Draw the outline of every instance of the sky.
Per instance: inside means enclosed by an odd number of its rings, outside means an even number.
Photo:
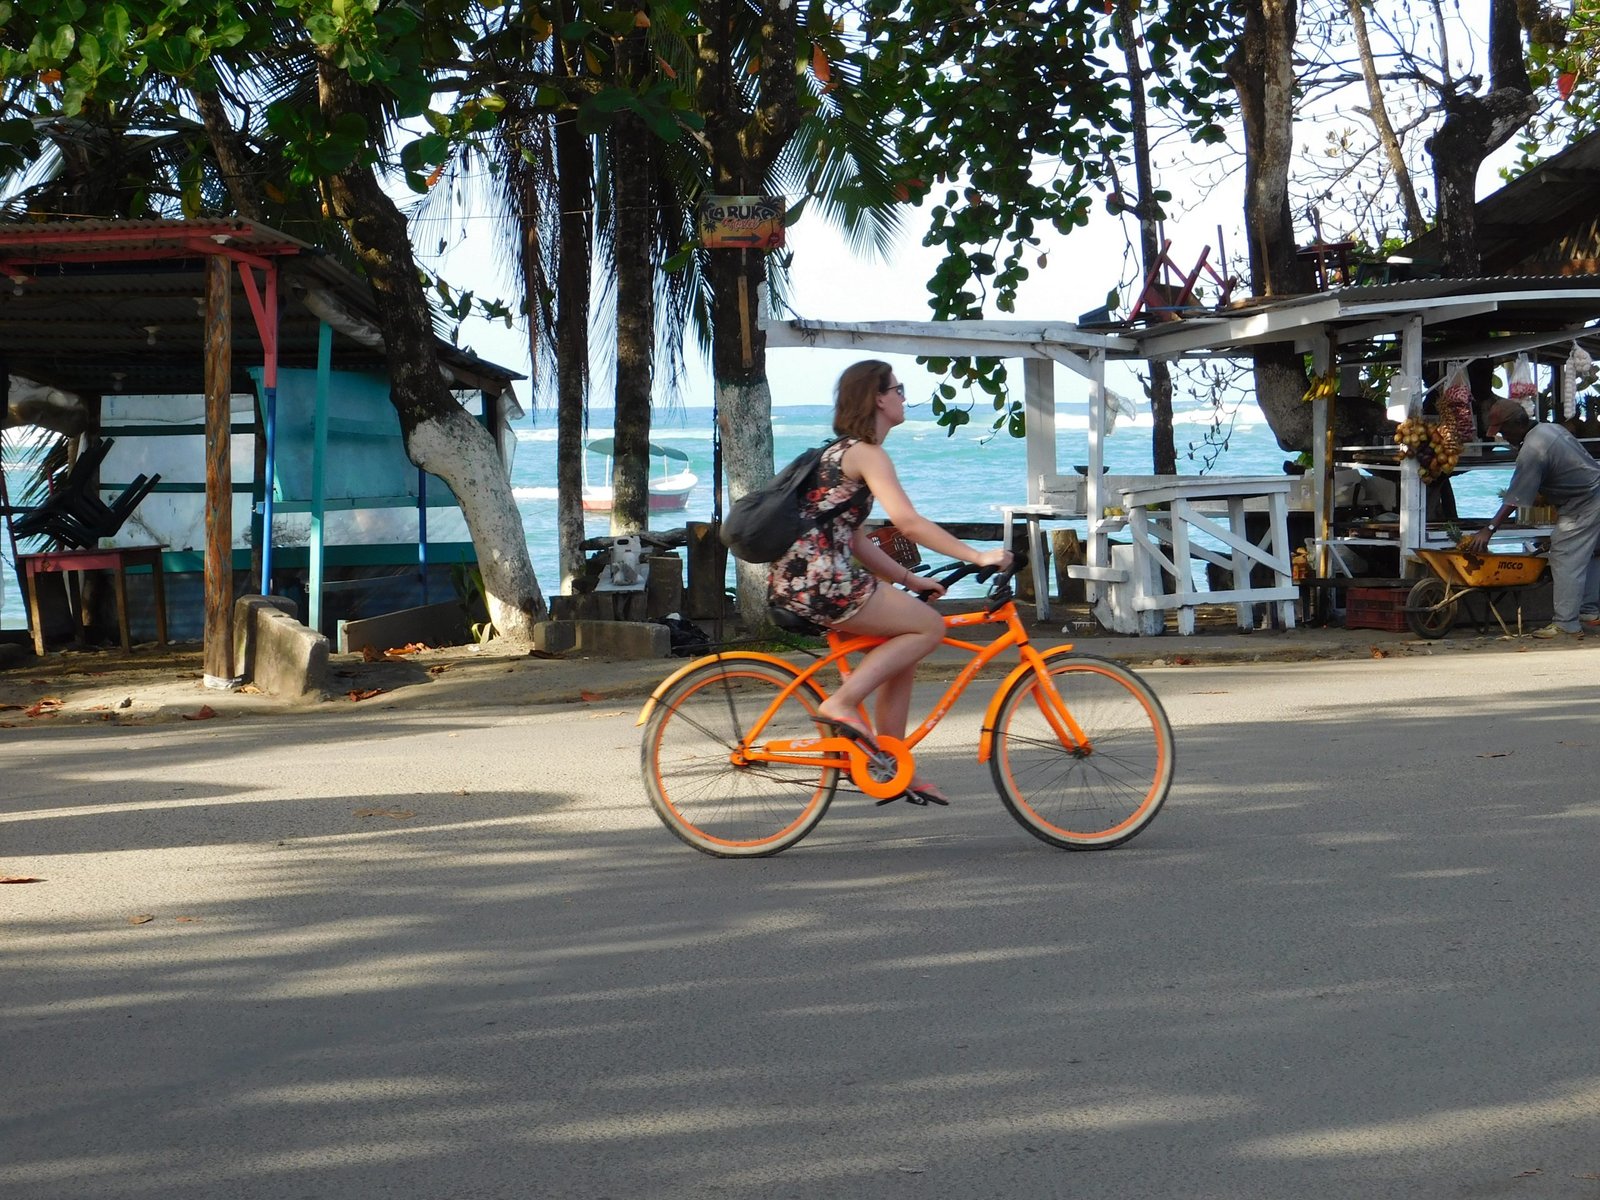
[[[926,281],[937,267],[937,254],[920,244],[927,220],[925,208],[906,206],[902,235],[886,261],[858,256],[812,207],[788,233],[793,256],[791,296],[793,315],[816,320],[929,320]],[[988,313],[990,317],[1069,322],[1104,303],[1108,290],[1121,287],[1124,306],[1138,288],[1136,261],[1128,247],[1138,231],[1129,220],[1110,215],[1097,203],[1089,225],[1064,238],[1045,229],[1040,249],[1048,254],[1047,267],[1032,264],[1014,314]],[[1172,240],[1172,258],[1183,268],[1191,267],[1208,246],[1213,265],[1230,256],[1236,273],[1245,276],[1241,154],[1205,152],[1176,139],[1154,146],[1158,184],[1175,193],[1163,234]],[[853,351],[786,349],[768,351],[768,372],[774,406],[829,403],[833,382],[844,367],[866,355]],[[1326,97],[1296,127],[1296,151],[1308,164],[1322,153],[1328,134],[1357,123],[1368,129],[1365,119],[1350,115],[1350,106],[1366,104],[1365,94],[1353,83],[1342,93]],[[464,214],[458,226],[466,236],[444,261],[446,275],[485,294],[513,295],[507,285],[485,277],[487,222]],[[525,334],[496,324],[470,320],[461,340],[486,358],[526,372]],[[1486,29],[1486,0],[1461,0],[1459,25],[1451,43],[1458,71],[1468,69],[1480,49],[1461,29]],[[938,380],[908,356],[886,356],[897,369],[913,405],[926,403]],[[691,406],[711,404],[710,372],[691,346],[681,403]],[[1144,406],[1142,389],[1130,371],[1112,365],[1107,386]],[[1083,382],[1062,367],[1056,373],[1058,400],[1066,404],[1083,393]],[[1496,169],[1514,154],[1508,147],[1479,172],[1480,195],[1499,186]],[[608,408],[610,380],[602,365],[596,368],[591,405]],[[1330,238],[1343,235],[1336,218],[1324,213],[1324,233]],[[1304,241],[1312,240],[1309,222],[1297,212],[1297,227]],[[987,409],[973,412],[973,425],[988,426]],[[553,415],[534,413],[531,421],[553,422]],[[658,413],[669,409],[658,397]]]

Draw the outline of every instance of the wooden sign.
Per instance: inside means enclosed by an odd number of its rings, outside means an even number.
[[[701,200],[698,213],[701,241],[706,249],[729,248],[767,250],[784,246],[785,199],[781,197],[737,196],[707,196]]]

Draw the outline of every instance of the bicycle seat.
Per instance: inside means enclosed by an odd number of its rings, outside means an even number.
[[[783,630],[800,635],[821,637],[827,634],[827,629],[790,610],[773,606],[768,609],[769,616],[773,624]]]

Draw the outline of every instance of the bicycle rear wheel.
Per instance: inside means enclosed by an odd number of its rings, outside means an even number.
[[[729,658],[694,669],[658,700],[646,724],[641,752],[642,774],[652,806],[669,830],[693,848],[717,857],[757,857],[775,854],[799,842],[816,826],[834,798],[839,769],[814,765],[737,761],[741,740],[797,673],[778,664]],[[756,741],[830,736],[814,717],[823,695],[813,686],[803,685],[775,711]]]
[[[1173,776],[1175,743],[1170,723],[1158,699],[1145,683],[1121,665],[1089,656],[1064,654],[1045,660],[1054,685],[1087,739],[1081,748],[1063,742],[1046,718],[1037,676],[1030,672],[1017,679],[998,707],[990,766],[994,782],[1007,809],[1026,830],[1054,846],[1071,849],[1106,849],[1129,841],[1152,821],[1167,796]]]

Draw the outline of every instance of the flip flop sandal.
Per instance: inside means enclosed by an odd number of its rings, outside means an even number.
[[[837,734],[857,744],[870,755],[881,755],[885,753],[872,736],[863,728],[850,722],[825,718],[819,716],[814,719],[819,723],[831,729]]]
[[[880,806],[899,800],[904,800],[914,805],[921,806],[933,805],[948,806],[951,802],[925,785],[923,788],[909,788],[899,795],[876,801],[876,805]]]

